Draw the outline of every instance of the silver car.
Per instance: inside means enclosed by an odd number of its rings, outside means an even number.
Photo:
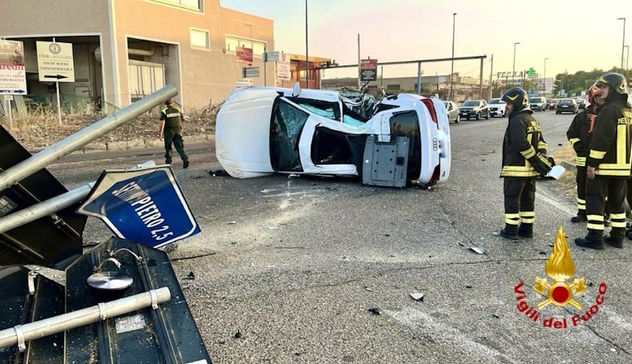
[[[448,117],[448,120],[454,120],[455,123],[459,123],[460,119],[459,106],[456,102],[450,101],[444,101],[444,103]]]

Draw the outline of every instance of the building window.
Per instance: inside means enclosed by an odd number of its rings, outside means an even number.
[[[190,28],[190,41],[192,47],[199,48],[210,49],[210,41],[209,32],[205,30],[200,29]]]
[[[202,11],[202,6],[203,0],[152,0],[156,2],[164,3],[175,6],[194,10]]]
[[[263,55],[266,43],[262,41],[253,40],[253,39],[242,38],[230,35],[226,35],[225,39],[226,41],[226,51],[234,53],[237,47],[253,48],[253,56],[261,58]]]

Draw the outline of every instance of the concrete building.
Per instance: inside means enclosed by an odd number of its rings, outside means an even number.
[[[175,85],[180,92],[176,100],[186,108],[198,109],[221,102],[236,86],[237,80],[242,79],[242,67],[246,65],[238,62],[235,53],[238,46],[253,49],[253,67],[260,67],[260,76],[251,78],[254,85],[263,85],[265,72],[268,84],[274,84],[274,63],[268,63],[264,73],[262,52],[274,50],[274,33],[272,20],[221,7],[217,0],[21,0],[17,1],[3,1],[0,16],[0,37],[24,42],[28,94],[35,100],[54,100],[55,84],[39,81],[37,64],[36,41],[51,41],[72,43],[75,73],[75,83],[60,83],[61,94],[67,104],[75,100],[87,100],[107,111],[119,108],[167,84]]]

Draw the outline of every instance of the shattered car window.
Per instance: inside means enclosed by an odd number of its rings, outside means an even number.
[[[335,108],[330,106],[331,107],[325,108],[320,108],[316,106],[312,105],[308,103],[298,103],[299,105],[308,111],[317,115],[325,117],[334,120],[340,120],[339,115],[337,118],[336,115]],[[336,105],[335,103],[336,108],[338,107],[337,103]]]
[[[302,111],[279,98],[277,98],[273,107],[270,135],[270,153],[272,166],[275,170],[282,171],[302,171],[298,149],[298,143],[301,130],[309,116],[306,112]]]

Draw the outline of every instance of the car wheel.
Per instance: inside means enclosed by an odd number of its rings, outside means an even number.
[[[480,115],[478,112],[476,115],[476,119],[475,117],[476,120],[480,120]]]
[[[556,114],[560,114],[560,111],[556,111]]]
[[[489,120],[489,112],[487,112],[485,118],[487,120]]]
[[[471,119],[468,117],[466,117],[466,120],[469,121]]]
[[[460,121],[460,116],[458,113],[455,120],[456,121],[454,122],[458,124]]]

